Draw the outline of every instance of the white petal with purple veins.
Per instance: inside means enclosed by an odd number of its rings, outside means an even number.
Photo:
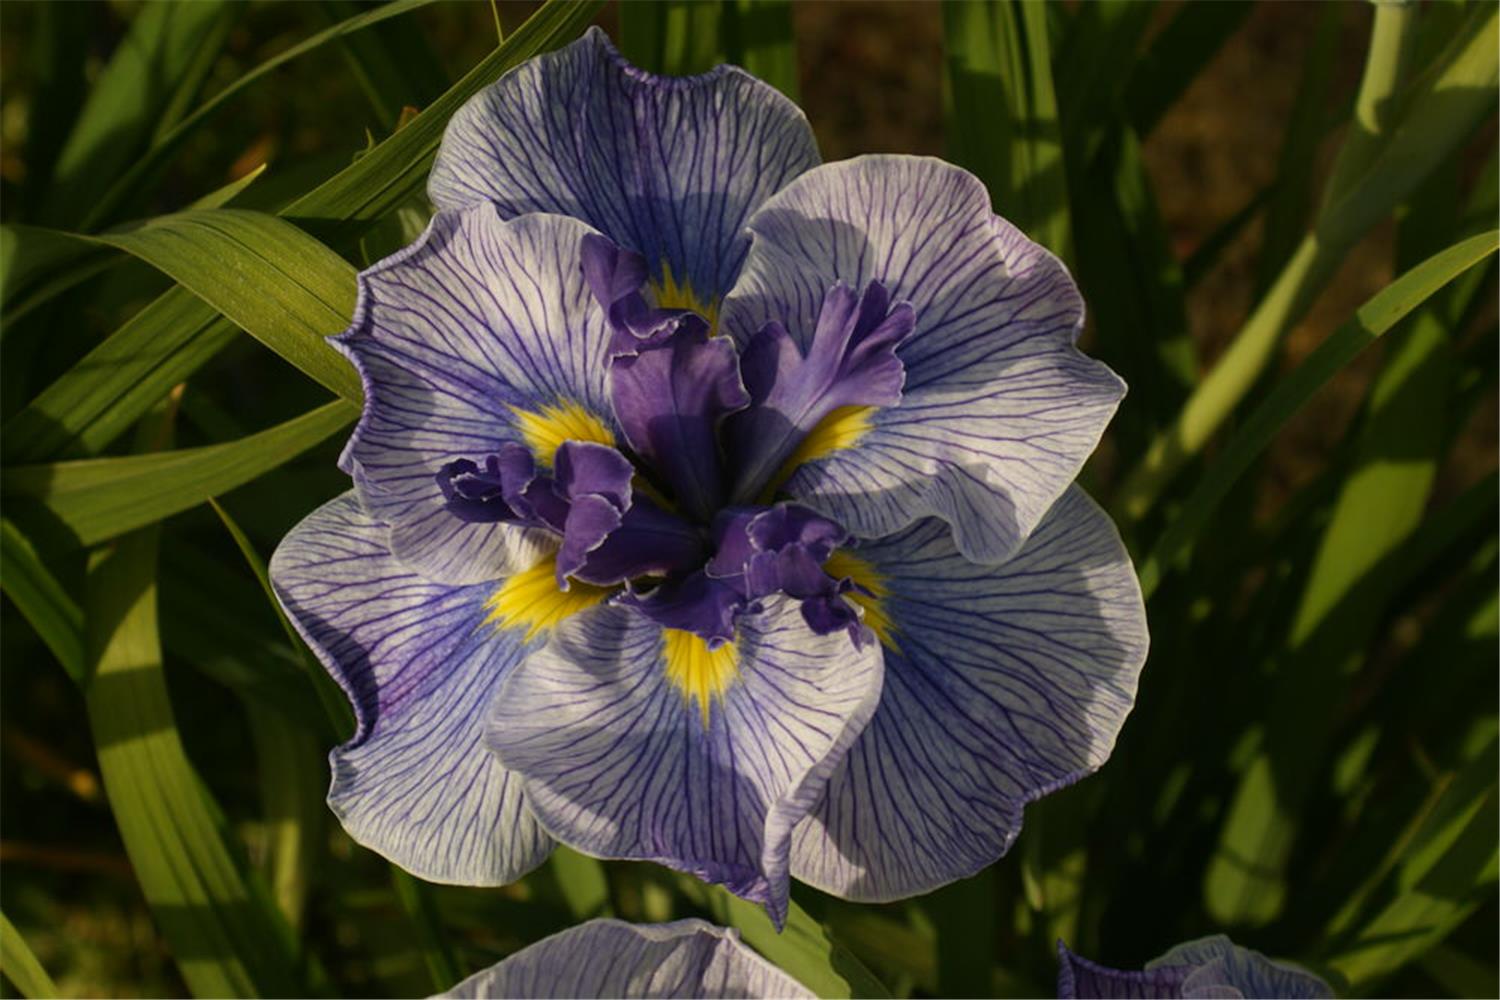
[[[945,525],[932,518],[854,551],[882,577],[881,608],[893,627],[894,647],[886,649],[884,686],[880,707],[829,783],[826,797],[794,837],[793,872],[796,878],[845,898],[878,902],[922,893],[985,868],[1007,850],[1020,829],[1023,805],[1098,768],[1107,758],[1133,701],[1148,638],[1137,578],[1111,521],[1075,486],[1064,495],[1012,560],[994,567],[970,563],[955,548]]]
[[[457,584],[484,582],[531,565],[548,546],[536,533],[509,523],[474,524],[453,518],[434,477],[445,464],[460,458],[476,460],[497,452],[505,442],[524,441],[518,410],[537,414],[550,406],[575,404],[605,423],[612,413],[605,387],[608,337],[604,316],[586,287],[579,269],[580,241],[589,228],[573,219],[535,215],[502,222],[492,205],[481,205],[467,211],[438,214],[420,241],[359,275],[359,299],[350,329],[334,341],[360,369],[365,391],[365,410],[341,461],[370,513],[392,526],[391,546],[402,562],[430,579]]]
[[[429,196],[442,209],[493,201],[505,218],[529,212],[551,212],[583,219],[621,245],[644,255],[658,281],[666,264],[678,285],[687,284],[705,304],[724,294],[739,271],[749,241],[742,228],[750,213],[781,186],[819,162],[815,140],[802,112],[775,89],[735,67],[722,65],[699,77],[661,78],[629,65],[596,27],[568,46],[525,63],[476,96],[452,117],[428,182]]]
[[[937,516],[950,523],[959,549],[969,560],[999,562],[1015,551],[1078,472],[1114,412],[1125,386],[1109,369],[1079,353],[1074,345],[1082,326],[1083,305],[1069,274],[1053,256],[992,213],[985,188],[973,175],[940,160],[908,156],[867,156],[815,168],[765,203],[749,220],[754,239],[743,273],[721,310],[721,326],[743,346],[769,321],[780,322],[806,351],[828,288],[841,281],[857,289],[879,280],[895,301],[909,302],[915,310],[915,329],[896,352],[906,372],[901,404],[875,412],[872,427],[853,447],[807,462],[785,483],[785,492],[841,521],[855,535],[879,538],[924,517]]]
[[[351,492],[317,509],[288,534],[271,559],[270,574],[275,592],[300,634],[351,698],[359,725],[352,740],[330,753],[333,776],[328,802],[352,838],[415,874],[437,882],[490,885],[513,882],[545,860],[552,843],[524,804],[520,780],[484,750],[481,739],[484,709],[497,688],[526,652],[517,632],[500,633],[483,623],[483,602],[494,587],[441,585],[419,578],[389,555],[385,527],[365,514]]]
[[[868,720],[880,695],[881,656],[876,642],[857,649],[843,632],[819,637],[808,630],[794,602],[777,598],[762,615],[741,619],[736,669],[708,706],[693,702],[668,680],[664,630],[628,607],[604,607],[582,613],[560,626],[547,646],[527,659],[494,700],[486,740],[507,766],[524,777],[528,803],[552,836],[595,857],[651,860],[696,875],[764,905],[778,925],[788,908],[788,854],[792,829],[815,804],[831,771]]]
[[[596,919],[545,938],[457,984],[441,996],[466,1000],[477,998],[809,998],[816,995],[740,942],[737,932],[694,919],[651,925],[635,925],[612,919]]]

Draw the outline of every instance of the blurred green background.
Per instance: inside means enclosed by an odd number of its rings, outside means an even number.
[[[1014,851],[981,876],[909,903],[858,907],[797,886],[794,930],[777,941],[745,909],[649,866],[593,862],[565,852],[523,883],[495,891],[422,886],[347,840],[321,803],[335,724],[224,520],[201,500],[212,493],[262,560],[292,523],[346,485],[333,464],[345,430],[219,487],[130,485],[77,464],[164,444],[185,448],[233,441],[305,414],[329,394],[252,337],[226,332],[173,393],[173,418],[148,407],[174,379],[96,436],[53,433],[68,420],[36,402],[61,380],[121,360],[91,354],[174,282],[128,253],[60,238],[180,210],[232,183],[232,207],[277,212],[376,148],[360,182],[372,190],[398,174],[380,155],[504,37],[523,43],[535,3],[434,3],[323,41],[195,119],[194,112],[278,54],[377,8],[348,0],[289,3],[10,3],[0,4],[0,331],[7,600],[0,615],[0,907],[63,995],[155,996],[214,990],[387,996],[427,994],[545,934],[602,911],[644,921],[701,913],[742,926],[750,943],[789,968],[803,961],[856,995],[1051,995],[1056,938],[1098,961],[1135,968],[1179,941],[1222,930],[1243,944],[1310,964],[1354,995],[1496,995],[1496,270],[1487,250],[1368,348],[1320,378],[1303,366],[1369,301],[1420,262],[1496,224],[1494,78],[1457,48],[1496,48],[1493,5],[1429,2],[1379,16],[1370,4],[646,2],[581,6],[548,42],[561,45],[593,17],[648,69],[694,73],[726,58],[765,76],[804,106],[827,160],[876,151],[946,155],[982,176],[1001,211],[1067,260],[1091,309],[1083,346],[1125,375],[1132,391],[1083,481],[1115,513],[1148,581],[1153,644],[1136,709],[1108,767],[1032,808]],[[120,830],[170,814],[178,795],[207,806],[222,861],[246,897],[168,899]],[[59,660],[107,661],[130,598],[156,586],[168,712],[153,706],[111,730],[110,714],[143,689],[82,690]],[[406,243],[425,221],[418,151],[400,196],[350,212],[291,209],[291,220],[357,269]],[[156,804],[112,807],[104,750],[150,759],[176,733],[188,761]],[[268,927],[275,960],[191,932],[217,919],[225,928]],[[165,516],[155,571],[108,558],[138,543]],[[1204,439],[1164,465],[1151,449],[1188,425]],[[1196,426],[1180,415],[1191,397],[1223,411]],[[1259,339],[1266,349],[1246,363],[1231,348]],[[20,984],[7,936],[5,991]],[[1376,312],[1360,312],[1363,334],[1384,332]],[[112,521],[131,502],[158,512]],[[1414,167],[1403,143],[1434,153]],[[1228,391],[1208,373],[1239,373]]]

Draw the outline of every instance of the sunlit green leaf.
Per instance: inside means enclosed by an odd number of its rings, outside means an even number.
[[[114,439],[173,386],[187,378],[233,339],[233,326],[184,289],[173,289],[145,308],[4,425],[0,450],[8,461],[23,462],[94,453]],[[566,43],[582,31],[600,5],[598,0],[577,3],[550,0],[507,38],[506,42],[406,126],[333,177],[286,207],[280,214],[294,217],[329,245],[352,250],[363,230],[421,190],[448,119],[467,99],[506,70],[539,53]]]
[[[142,455],[6,468],[0,475],[0,492],[12,501],[23,498],[39,501],[86,546],[168,517],[230,490],[282,464],[346,426],[359,414],[355,405],[338,400],[272,428],[230,443]]]
[[[1322,343],[1294,372],[1287,376],[1254,412],[1216,460],[1140,569],[1143,592],[1152,593],[1164,574],[1189,547],[1214,508],[1282,426],[1336,371],[1445,285],[1495,252],[1499,235],[1494,231],[1470,238],[1438,254],[1404,274],[1361,307],[1352,319]]]
[[[22,936],[5,915],[0,912],[0,970],[28,1000],[49,1000],[58,996],[57,988]]]
[[[148,527],[94,553],[89,568],[85,617],[92,672],[84,693],[102,780],[138,882],[191,990],[198,996],[301,995],[303,988],[288,930],[225,836],[218,813],[184,753],[163,674],[157,615],[157,529]]]
[[[1037,0],[1006,4],[994,0],[943,3],[945,61],[946,135],[951,157],[986,183],[996,210],[1065,260],[1073,256],[1066,179],[1044,4]]]
[[[795,102],[799,96],[799,80],[792,0],[723,0],[722,17],[727,61],[741,66],[753,75],[775,87]]]
[[[363,395],[353,367],[328,344],[325,337],[343,330],[352,314],[355,295],[355,269],[323,245],[283,220],[265,214],[240,210],[224,209],[161,216],[127,229],[102,234],[94,239],[132,254],[162,270],[306,374],[344,398],[358,404]]]

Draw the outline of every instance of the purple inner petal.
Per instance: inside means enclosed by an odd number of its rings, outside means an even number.
[[[717,439],[718,426],[725,416],[746,406],[750,400],[740,380],[738,359],[731,341],[711,336],[707,321],[691,311],[656,309],[648,306],[641,291],[646,275],[645,259],[595,235],[582,242],[582,265],[587,282],[615,328],[609,377],[614,413],[632,449],[670,486],[682,510],[706,523],[723,502],[724,483]]]
[[[745,347],[740,370],[750,397],[750,407],[729,417],[725,425],[726,449],[735,473],[731,494],[735,502],[749,502],[758,496],[808,432],[830,412],[845,405],[892,406],[900,401],[905,373],[896,351],[915,328],[913,307],[904,302],[891,305],[888,292],[880,282],[871,282],[861,296],[841,282],[828,289],[805,357],[788,331],[778,322],[767,322]]]

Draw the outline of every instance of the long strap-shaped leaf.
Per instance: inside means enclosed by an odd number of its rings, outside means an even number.
[[[178,733],[162,669],[156,594],[158,528],[137,531],[94,553],[90,561],[85,606],[87,641],[93,667],[85,698],[102,777],[116,821],[142,890],[192,992],[199,996],[300,995],[303,989],[289,934],[270,901],[227,840],[216,809],[187,758]]]
[[[48,1000],[58,996],[57,988],[24,939],[6,916],[0,912],[0,970],[28,1000]]]
[[[1495,103],[1500,61],[1494,42],[1498,14],[1494,5],[1476,5],[1429,76],[1414,90],[1403,113],[1359,177],[1321,211],[1315,223],[1236,338],[1187,401],[1173,426],[1160,435],[1123,483],[1114,503],[1117,512],[1131,521],[1143,517],[1190,457],[1198,453],[1233,411],[1273,357],[1282,336],[1303,313],[1355,243],[1394,208],[1465,138]]]
[[[89,237],[132,254],[163,271],[289,362],[343,398],[358,403],[363,397],[354,368],[323,339],[345,327],[354,305],[355,275],[353,267],[300,229],[275,216],[244,210],[223,209],[160,216],[127,230]]]
[[[1181,513],[1165,532],[1139,571],[1143,592],[1149,597],[1174,562],[1188,549],[1218,503],[1280,429],[1335,372],[1449,282],[1496,251],[1500,232],[1492,231],[1466,240],[1428,259],[1385,288],[1357,311],[1354,317],[1320,345],[1292,374],[1285,378],[1248,419],[1183,506]]]
[[[169,156],[208,119],[246,88],[281,66],[332,42],[432,3],[435,0],[394,0],[375,9],[365,11],[326,29],[264,62],[215,94],[167,132],[156,139],[146,153],[118,178],[92,207],[83,225],[86,230],[109,220],[115,209],[132,195],[143,181],[165,165]]]
[[[46,567],[30,541],[10,520],[2,520],[0,524],[0,583],[15,604],[75,682],[81,685],[86,677],[86,664],[82,635],[83,615],[80,607]]]
[[[89,545],[158,521],[228,491],[280,465],[322,441],[353,420],[359,413],[352,403],[336,401],[268,430],[228,443],[149,454],[8,468],[0,476],[0,495],[39,501],[76,535],[81,544]]]
[[[33,462],[95,453],[125,430],[172,387],[209,360],[233,338],[233,325],[185,289],[173,289],[153,302],[91,352],[4,425],[0,453],[9,462]],[[582,31],[600,5],[600,0],[577,3],[549,0],[474,70],[398,132],[280,213],[316,227],[317,236],[335,246],[351,246],[363,229],[420,190],[449,118],[466,100],[505,71],[542,51],[564,44]]]

